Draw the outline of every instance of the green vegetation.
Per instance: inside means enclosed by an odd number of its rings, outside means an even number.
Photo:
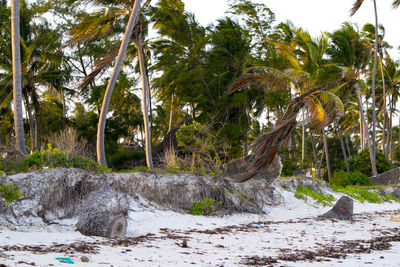
[[[337,171],[339,172],[335,172],[334,176],[332,178],[330,183],[337,186],[344,187],[348,186],[349,185],[370,185],[372,184],[370,178],[364,174],[360,172],[346,173],[348,172],[342,171]]]
[[[200,202],[196,202],[192,203],[192,207],[190,211],[189,210],[189,214],[196,215],[209,215],[214,213],[217,206],[218,205],[222,204],[220,203],[214,203],[216,202],[215,199],[211,198],[205,198],[204,200]]]
[[[295,197],[301,199],[305,200],[307,203],[307,196],[317,201],[317,203],[321,204],[324,206],[331,206],[333,205],[332,200],[333,202],[334,198],[333,196],[328,194],[318,193],[307,187],[301,186],[302,185],[298,186],[295,193]]]
[[[388,196],[381,196],[379,193],[379,189],[372,190],[367,187],[366,188],[362,187],[350,186],[343,187],[335,186],[331,186],[331,187],[334,191],[343,193],[357,200],[362,203],[366,201],[372,203],[380,203],[384,202],[393,201],[400,202],[400,200],[394,197]]]
[[[1,0],[0,6],[0,66],[0,144],[13,148],[17,142],[21,151],[28,151],[28,156],[23,163],[10,162],[0,168],[8,173],[40,169],[44,167],[76,167],[98,171],[98,166],[81,156],[93,157],[98,152],[103,164],[117,171],[128,170],[140,164],[151,167],[149,149],[155,150],[169,131],[180,125],[181,129],[171,139],[176,146],[163,162],[154,162],[158,168],[162,163],[171,172],[188,171],[201,174],[219,175],[223,164],[246,155],[251,151],[256,153],[257,168],[265,167],[276,153],[282,157],[282,174],[291,176],[294,170],[317,173],[328,181],[335,172],[333,183],[339,185],[368,184],[367,179],[358,173],[371,177],[375,165],[378,172],[382,173],[400,164],[399,127],[394,123],[399,102],[400,64],[397,58],[391,58],[389,48],[395,44],[386,43],[384,27],[368,24],[358,26],[349,22],[340,23],[335,31],[313,36],[305,29],[288,22],[276,21],[275,11],[256,0],[229,0],[225,16],[209,25],[201,25],[194,14],[187,11],[183,0],[164,0],[140,1],[140,13],[132,12],[130,1],[20,0],[20,36],[14,39],[21,41],[21,63],[22,88],[18,89],[18,99],[13,99],[13,72],[11,36],[11,16],[10,1]],[[127,38],[125,53],[118,52],[130,13],[138,15],[134,38]],[[126,54],[117,80],[109,78],[118,54]],[[104,130],[97,132],[102,108],[107,106],[101,121],[107,117]],[[377,74],[371,70],[377,52],[380,60]],[[137,89],[141,87],[151,89],[148,97],[142,96]],[[375,126],[378,134],[369,138],[373,144],[368,143],[365,132],[370,134]],[[347,158],[351,176],[338,172],[346,169],[345,158]],[[12,107],[13,103],[24,105],[24,114]],[[368,153],[368,146],[376,147],[376,158]],[[17,128],[14,122],[14,109],[21,120]],[[52,143],[56,149],[40,151],[48,143]],[[105,92],[113,86],[112,97]],[[148,74],[149,79],[143,79],[142,74]],[[374,51],[378,41],[379,51]],[[155,155],[158,160],[165,155]],[[143,159],[147,151],[147,162]]]
[[[6,184],[4,185],[0,185],[0,197],[3,198],[6,204],[7,205],[8,205],[12,202],[20,198],[23,194],[23,193],[19,191],[19,189],[15,186],[11,184]]]
[[[105,171],[105,169],[92,160],[83,156],[71,153],[72,154],[65,153],[57,148],[53,148],[49,143],[47,150],[41,151],[36,151],[26,157],[23,161],[19,162],[8,162],[5,164],[0,165],[3,171],[9,174],[39,170],[41,170],[44,168],[55,168],[62,167],[67,168],[71,167],[74,168],[78,168],[90,171],[101,172]]]

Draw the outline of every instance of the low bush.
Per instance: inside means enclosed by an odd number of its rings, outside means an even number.
[[[364,174],[360,172],[358,172],[348,173],[344,171],[337,171],[333,176],[330,183],[337,186],[345,187],[349,185],[370,185],[372,184],[370,178]]]
[[[39,170],[45,167],[51,168],[62,167],[69,167],[78,168],[90,171],[103,172],[104,168],[89,158],[79,155],[71,153],[69,154],[65,153],[61,150],[54,148],[49,144],[47,150],[40,151],[36,151],[28,156],[20,162],[8,162],[2,165],[2,170],[9,174]]]
[[[216,206],[215,199],[211,198],[206,198],[201,202],[196,202],[192,203],[192,207],[190,211],[189,210],[189,214],[196,215],[207,215],[212,214],[215,212]],[[220,204],[222,203],[217,203],[217,205]]]
[[[352,158],[348,160],[351,173],[352,172],[359,172],[369,177],[372,175],[372,170],[370,158],[369,151],[368,149],[363,149],[360,153],[356,155]],[[390,170],[391,169],[391,165],[390,163],[381,152],[377,151],[376,152],[376,165],[377,171],[378,173],[382,173]]]
[[[17,187],[11,184],[6,184],[4,185],[0,185],[0,198],[4,199],[5,202],[7,206],[8,205],[13,201],[14,201],[20,198],[23,194],[24,193],[21,193]]]

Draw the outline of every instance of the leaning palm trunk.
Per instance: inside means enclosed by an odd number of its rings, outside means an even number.
[[[349,165],[347,157],[347,153],[345,147],[342,133],[340,127],[340,125],[337,118],[335,116],[335,122],[337,126],[338,133],[340,140],[341,146],[343,153],[344,158],[346,167],[346,170],[349,174],[350,172]]]
[[[130,39],[140,8],[141,0],[135,0],[129,20],[126,29],[124,36],[122,40],[121,44],[117,58],[110,80],[105,93],[104,97],[101,111],[98,125],[97,138],[97,153],[98,163],[103,166],[107,168],[104,145],[104,135],[106,120],[108,109],[109,104],[114,87],[116,83],[123,63],[123,59],[125,55]]]
[[[370,157],[372,169],[372,175],[376,177],[377,176],[377,172],[375,162],[374,153],[372,153],[372,148],[373,150],[371,143],[368,132],[365,135],[369,150]],[[360,90],[357,84],[355,84],[356,94],[361,117],[361,120],[362,124],[366,125],[366,121],[360,95]]]
[[[236,175],[230,176],[230,180],[237,182],[244,182],[250,179],[263,169],[267,169],[275,157],[278,151],[281,147],[288,139],[297,125],[296,117],[306,104],[307,99],[305,99],[303,95],[292,100],[284,115],[276,122],[274,129],[267,133],[260,136],[251,144],[250,149],[253,153],[253,159],[246,173],[241,173]]]
[[[15,131],[16,145],[18,150],[26,157],[26,151],[24,133],[23,123],[22,100],[21,66],[20,41],[19,4],[19,0],[11,0],[11,22],[12,34],[11,32],[12,40],[12,55],[13,77],[13,104]]]
[[[137,34],[139,35],[135,39],[135,45],[138,51],[138,57],[142,79],[142,109],[144,121],[145,136],[145,140],[146,162],[148,168],[153,168],[153,164],[151,150],[151,135],[149,118],[148,114],[149,108],[149,85],[147,76],[145,68],[143,51],[141,34],[141,30],[138,30]]]

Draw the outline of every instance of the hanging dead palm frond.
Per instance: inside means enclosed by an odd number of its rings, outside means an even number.
[[[236,182],[244,182],[250,179],[262,170],[267,169],[277,154],[282,145],[284,144],[297,126],[298,125],[297,118],[300,112],[308,105],[309,99],[302,96],[296,98],[292,101],[284,114],[276,123],[274,129],[260,136],[251,144],[250,149],[253,153],[252,160],[246,172],[229,176],[230,179]]]
[[[363,4],[364,0],[356,0],[353,5],[353,6],[350,11],[350,16],[352,16],[358,11],[362,4]]]
[[[118,44],[100,60],[95,63],[94,65],[94,69],[91,73],[84,77],[83,81],[78,85],[79,90],[80,89],[84,89],[90,85],[93,82],[97,75],[104,73],[112,64],[118,54],[120,44]]]

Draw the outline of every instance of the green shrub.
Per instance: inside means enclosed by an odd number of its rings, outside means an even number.
[[[79,155],[73,153],[69,154],[64,153],[63,151],[52,147],[49,143],[48,149],[43,151],[36,151],[28,156],[20,162],[11,162],[7,163],[7,166],[4,166],[4,171],[9,174],[32,171],[42,169],[45,167],[53,168],[62,167],[70,167],[84,169],[84,170],[100,172],[104,171],[104,167],[100,166],[94,161],[89,158]]]
[[[282,166],[281,175],[284,176],[293,176],[294,172],[294,167],[295,167],[292,160],[290,158],[286,157],[286,158],[281,159]]]
[[[364,174],[359,172],[348,173],[344,171],[337,171],[333,176],[330,183],[338,186],[345,187],[349,185],[370,185],[372,184],[370,178]]]
[[[369,177],[372,175],[372,170],[369,152],[369,149],[364,149],[358,154],[352,158],[348,160],[351,173],[352,172],[360,172],[364,174]],[[389,162],[381,152],[377,151],[376,152],[376,165],[377,171],[378,173],[382,173],[390,170],[391,168],[390,162]]]
[[[328,194],[318,193],[309,188],[305,187],[300,185],[301,186],[298,186],[295,193],[295,197],[301,199],[305,200],[307,203],[307,199],[306,196],[308,196],[312,198],[324,206],[331,206],[333,205],[332,200],[333,202],[334,198],[333,196]]]
[[[208,215],[214,213],[216,208],[215,201],[215,199],[211,198],[206,198],[201,202],[196,202],[192,203],[192,207],[190,211],[189,210],[189,214],[196,215]],[[222,203],[217,203],[220,204]]]
[[[20,198],[23,194],[24,193],[21,193],[17,187],[11,184],[6,184],[4,185],[0,185],[0,197],[4,199],[7,206],[8,205],[12,202]]]
[[[131,150],[127,149],[122,146],[112,152],[107,152],[106,159],[107,157],[107,162],[110,167],[117,170],[126,169],[132,166],[132,162],[136,162],[145,159],[145,152],[143,151],[139,151]]]

